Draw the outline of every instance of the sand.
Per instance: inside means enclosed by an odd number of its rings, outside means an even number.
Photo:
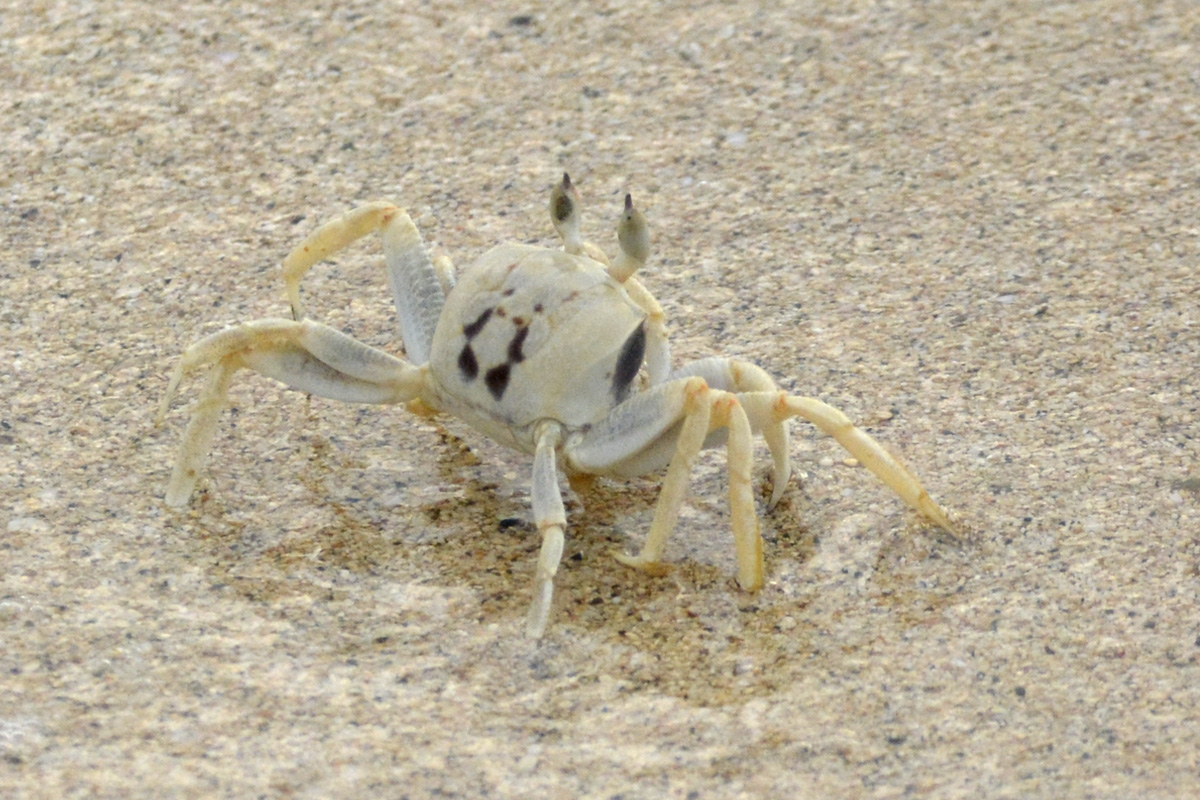
[[[1198,293],[1200,13],[1190,2],[683,3],[654,9],[639,3],[78,3],[10,3],[0,18],[2,180],[0,259],[0,793],[6,797],[1167,798],[1200,792]],[[190,377],[162,427],[153,424],[169,373],[186,345],[233,322],[287,314],[278,264],[319,223],[369,199],[394,199],[461,269],[499,241],[554,244],[545,200],[565,169],[586,197],[586,235],[611,251],[622,195],[630,191],[652,225],[654,256],[641,277],[668,312],[676,364],[717,353],[757,361],[789,390],[837,405],[910,466],[964,526],[962,542],[926,527],[835,443],[802,423],[792,426],[797,479],[764,525],[768,584],[756,595],[737,590],[722,451],[703,454],[661,578],[628,570],[609,553],[640,546],[657,498],[657,480],[599,481],[568,499],[569,533],[550,629],[537,644],[521,636],[539,540],[529,524],[530,461],[451,421],[416,418],[401,407],[342,406],[242,375],[193,504],[171,510],[161,498],[200,378]],[[312,271],[303,288],[312,316],[397,355],[403,351],[374,239]]]

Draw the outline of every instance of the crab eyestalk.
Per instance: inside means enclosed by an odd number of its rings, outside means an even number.
[[[549,208],[553,225],[564,243],[564,251],[577,255],[583,251],[584,244],[581,232],[580,210],[581,200],[578,190],[572,183],[568,174],[564,172],[562,182],[553,189],[550,199]]]
[[[631,195],[627,194],[625,198],[625,208],[618,226],[618,237],[621,253],[609,268],[610,275],[619,282],[623,283],[645,264],[648,259],[650,251],[650,239],[648,225],[642,213],[633,206]]]

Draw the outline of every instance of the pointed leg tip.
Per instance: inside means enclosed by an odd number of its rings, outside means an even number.
[[[541,639],[545,631],[546,625],[544,621],[540,623],[530,618],[526,623],[524,633],[526,638],[533,641],[537,641]]]
[[[613,551],[612,555],[620,563],[655,577],[663,577],[670,573],[671,569],[670,565],[639,555],[632,555],[619,551]]]
[[[761,569],[753,574],[743,576],[739,574],[737,581],[740,588],[744,591],[753,593],[761,590],[764,584],[764,577]]]
[[[777,483],[772,486],[771,494],[767,502],[766,507],[767,514],[774,512],[783,498],[786,487],[786,483]]]
[[[964,542],[966,538],[964,527],[958,520],[954,519],[946,509],[929,500],[929,504],[923,504],[917,511],[919,517],[923,523],[935,527],[956,542]]]
[[[537,640],[541,639],[547,627],[549,618],[549,607],[539,602],[535,602],[531,608],[527,617],[524,630],[526,638],[533,640]]]
[[[193,493],[198,479],[193,470],[190,475],[187,470],[177,470],[168,485],[164,498],[166,505],[175,508],[182,508],[188,504]]]
[[[949,535],[956,542],[964,542],[966,539],[965,531],[962,525],[950,518],[948,514],[943,511],[942,517],[934,522],[945,533]]]
[[[551,579],[543,577],[539,577],[534,586],[534,598],[529,610],[525,626],[525,635],[532,639],[539,639],[545,632],[551,613],[553,597],[553,583]]]

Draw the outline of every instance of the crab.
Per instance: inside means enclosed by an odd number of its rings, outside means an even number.
[[[567,522],[558,473],[628,478],[666,470],[649,531],[639,554],[615,553],[621,563],[656,574],[665,571],[660,561],[685,499],[690,469],[702,448],[726,445],[730,512],[740,588],[756,592],[764,583],[763,545],[752,483],[753,435],[762,434],[772,457],[769,511],[778,504],[791,474],[787,420],[799,416],[833,437],[922,517],[953,534],[956,525],[908,469],[837,409],[813,398],[787,395],[759,366],[728,358],[706,358],[672,370],[663,309],[635,275],[651,254],[647,222],[628,194],[616,229],[620,252],[612,259],[581,236],[581,197],[566,173],[551,193],[549,209],[562,249],[505,243],[486,252],[457,280],[447,257],[430,258],[411,216],[390,202],[367,203],[316,229],[283,261],[283,275],[292,318],[262,319],[236,325],[204,338],[187,348],[174,371],[157,417],[162,422],[185,374],[206,366],[210,372],[184,435],[164,499],[170,506],[185,506],[195,489],[235,372],[245,367],[300,391],[349,403],[404,404],[421,415],[448,414],[503,444],[532,455],[532,516],[542,538],[525,632],[540,638],[550,617],[554,578],[561,559]],[[407,361],[306,317],[298,287],[309,268],[375,231],[380,234]]]

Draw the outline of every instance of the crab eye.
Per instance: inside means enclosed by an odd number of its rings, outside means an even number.
[[[572,204],[570,199],[564,194],[560,194],[555,199],[554,208],[553,212],[556,220],[562,222],[566,220],[570,217],[572,209]]]

